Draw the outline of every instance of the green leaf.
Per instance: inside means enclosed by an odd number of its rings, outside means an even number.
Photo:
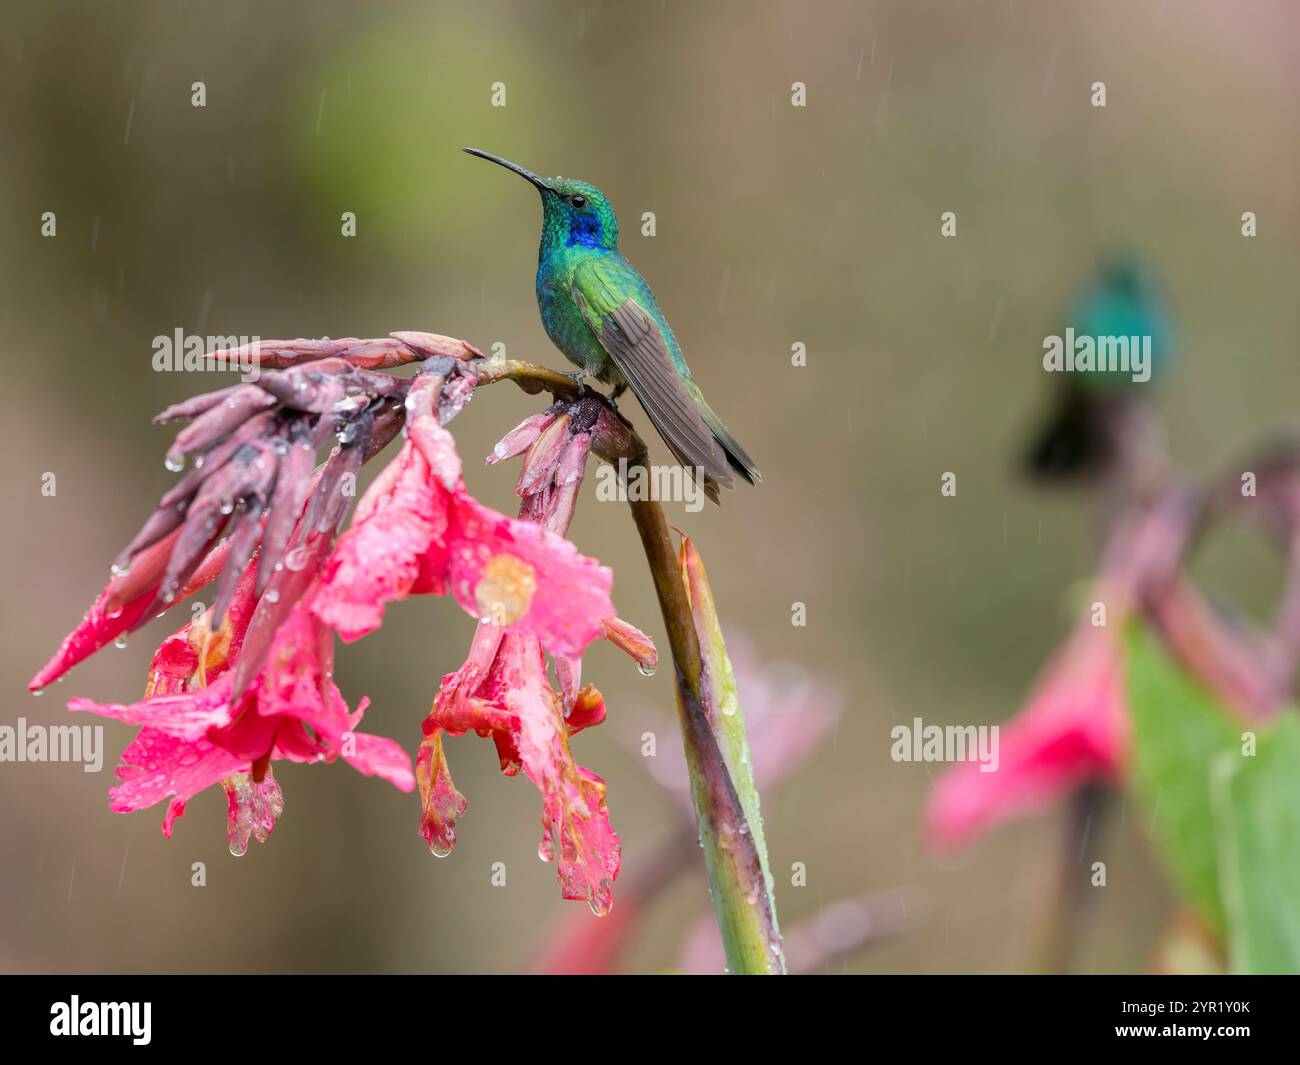
[[[1162,648],[1158,638],[1140,625],[1131,625],[1126,638],[1128,700],[1133,723],[1132,779],[1134,788],[1147,813],[1148,826],[1184,895],[1216,932],[1222,932],[1226,926],[1219,876],[1211,788],[1211,769],[1217,757],[1227,751],[1240,754],[1242,726],[1216,698],[1181,669]]]
[[[1221,892],[1226,912],[1230,958],[1234,971],[1249,973],[1300,973],[1300,718],[1289,709],[1271,729],[1258,735],[1255,756],[1244,756],[1240,743],[1235,751],[1221,753],[1214,762],[1212,795],[1216,819]]]
[[[699,643],[703,726],[709,728],[709,744],[699,735],[692,744],[692,729],[683,729],[711,892],[730,972],[740,973],[785,973],[785,966],[760,807],[737,688],[703,562],[689,538],[682,537],[681,570]],[[708,768],[714,752],[726,782],[710,779]],[[734,792],[736,808],[730,806],[728,790]],[[689,697],[679,689],[679,701]]]

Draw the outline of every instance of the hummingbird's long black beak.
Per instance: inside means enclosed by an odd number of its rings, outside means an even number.
[[[495,163],[521,176],[533,184],[543,192],[552,191],[548,182],[531,171],[496,155],[472,147],[466,147],[462,150],[469,154]]]

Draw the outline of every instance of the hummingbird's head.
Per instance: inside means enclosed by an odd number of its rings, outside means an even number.
[[[501,165],[532,183],[540,193],[544,210],[542,247],[560,247],[577,245],[615,250],[618,243],[618,225],[613,209],[605,195],[593,185],[574,179],[557,178],[545,179],[526,169],[501,158],[474,148],[464,148],[468,153]]]

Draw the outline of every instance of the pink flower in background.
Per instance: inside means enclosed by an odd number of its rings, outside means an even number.
[[[1147,590],[1168,580],[1170,560],[1186,531],[1185,501],[1178,493],[1134,507],[1116,520],[1106,542],[1089,601],[1107,604],[1108,625],[1093,625],[1091,615],[1080,620],[1043,671],[1023,710],[1000,729],[998,770],[986,773],[970,761],[953,767],[940,777],[931,794],[925,817],[926,832],[936,847],[954,847],[1012,817],[1041,810],[1080,785],[1092,781],[1120,783],[1125,768],[1131,728],[1125,685],[1124,657],[1119,635]]]
[[[1094,627],[1087,618],[1080,622],[1045,670],[1022,712],[1000,728],[998,770],[984,773],[975,761],[955,765],[942,775],[933,790],[926,813],[927,833],[937,846],[956,846],[1014,816],[1040,810],[1086,781],[1097,779],[1117,783],[1122,776],[1130,726],[1125,694],[1122,650],[1111,627]]]

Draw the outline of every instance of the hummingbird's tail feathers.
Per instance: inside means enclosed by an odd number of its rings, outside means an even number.
[[[736,473],[751,483],[759,477],[756,467],[703,398],[685,366],[674,359],[665,336],[666,327],[633,295],[627,295],[633,278],[643,287],[645,282],[623,260],[589,259],[575,270],[572,289],[575,302],[595,336],[636,395],[659,434],[680,463],[701,473],[706,494],[717,503],[722,488],[733,489]]]
[[[706,483],[713,482],[719,487],[732,488],[734,482],[727,454],[702,416],[699,404],[673,363],[658,325],[634,299],[628,299],[597,317],[579,290],[575,294],[597,337],[626,379],[655,427],[682,465],[702,468]]]
[[[721,420],[698,392],[696,388],[697,402],[702,417],[714,436],[725,452],[730,467],[742,478],[751,485],[761,481],[763,477],[754,462]]]
[[[1052,482],[1062,482],[1087,478],[1105,469],[1113,456],[1113,441],[1109,429],[1104,400],[1078,388],[1069,388],[1063,394],[1047,423],[1035,438],[1025,458],[1026,471],[1035,479]]]

